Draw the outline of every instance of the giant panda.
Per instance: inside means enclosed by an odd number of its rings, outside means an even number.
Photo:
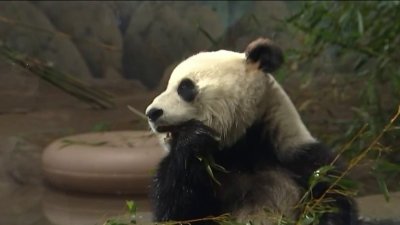
[[[215,224],[210,218],[227,213],[238,222],[267,225],[279,223],[273,216],[265,216],[266,212],[294,221],[299,217],[301,210],[298,203],[308,188],[310,177],[315,170],[332,162],[334,155],[329,149],[312,136],[302,121],[292,102],[284,90],[271,73],[277,70],[283,62],[283,54],[281,48],[266,38],[259,38],[249,44],[243,53],[224,50],[197,53],[178,64],[171,74],[166,90],[156,97],[146,110],[150,127],[159,137],[162,144],[167,151],[167,155],[161,160],[153,180],[151,196],[155,221],[191,221],[195,224]],[[343,195],[339,191],[326,194],[329,204],[335,210],[325,213],[316,220],[318,224],[335,225],[353,225],[358,223],[356,206],[353,199]],[[321,182],[313,187],[312,194],[314,198],[320,197],[328,187],[328,183]],[[209,164],[204,163],[206,159],[215,162],[219,169],[212,169]]]

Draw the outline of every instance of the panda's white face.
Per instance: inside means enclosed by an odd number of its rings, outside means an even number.
[[[265,110],[265,106],[262,100],[265,99],[268,87],[271,82],[272,77],[258,69],[258,64],[247,61],[244,53],[239,53],[223,50],[212,52],[202,52],[187,59],[177,66],[172,73],[166,90],[154,99],[154,101],[146,108],[146,114],[149,118],[149,122],[150,126],[155,133],[165,136],[172,127],[192,119],[196,119],[213,128],[219,133],[223,145],[228,145],[232,144],[243,135],[247,128],[252,125],[257,118],[260,118]]]

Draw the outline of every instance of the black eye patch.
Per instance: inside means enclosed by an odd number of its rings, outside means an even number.
[[[177,90],[178,95],[181,96],[182,99],[188,102],[190,102],[194,100],[197,94],[197,90],[195,85],[193,81],[189,79],[183,79],[180,83]]]

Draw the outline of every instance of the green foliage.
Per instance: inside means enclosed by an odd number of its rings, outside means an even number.
[[[128,200],[127,202],[126,200],[126,205],[128,213],[127,217],[121,217],[111,218],[105,221],[103,225],[133,225],[137,224],[137,206],[135,202],[130,200]]]
[[[372,172],[374,175],[377,181],[379,188],[383,194],[386,200],[389,201],[389,191],[386,182],[386,180],[395,180],[395,179],[400,173],[400,165],[398,164],[392,163],[381,159],[376,161],[373,168],[372,167]]]
[[[375,134],[382,128],[385,121],[398,105],[399,101],[392,101],[393,105],[383,105],[382,98],[383,92],[390,92],[393,99],[400,99],[400,72],[398,62],[400,58],[400,52],[396,50],[400,43],[399,35],[400,31],[400,1],[390,1],[380,2],[376,1],[362,2],[334,1],[336,2],[319,1],[317,2],[306,2],[299,12],[288,18],[286,22],[304,34],[304,49],[298,50],[296,60],[300,60],[304,63],[308,63],[325,54],[331,53],[331,57],[335,60],[336,66],[340,66],[341,63],[347,65],[350,59],[353,65],[347,70],[352,76],[356,76],[364,83],[363,88],[359,93],[363,104],[360,108],[354,108],[355,112],[363,123],[369,123]]]
[[[286,24],[302,37],[302,49],[291,50],[289,59],[296,61],[303,65],[311,74],[317,60],[323,58],[327,58],[333,62],[336,72],[343,74],[343,78],[348,81],[345,85],[359,84],[359,89],[354,91],[358,96],[358,105],[354,105],[351,110],[354,114],[354,119],[343,125],[348,129],[342,136],[336,139],[334,143],[346,143],[346,140],[355,136],[361,126],[368,124],[368,126],[349,147],[348,151],[343,154],[350,158],[357,157],[382,130],[400,103],[400,71],[399,67],[400,53],[397,48],[400,44],[400,1],[370,1],[366,2],[348,1],[313,1],[303,3],[299,10],[286,20]],[[379,143],[371,147],[373,151],[368,151],[369,159],[379,159],[372,172],[376,177],[381,191],[388,199],[388,188],[386,184],[386,179],[391,179],[400,174],[398,170],[391,171],[381,170],[382,162],[386,162],[385,165],[393,165],[397,162],[390,162],[390,158],[400,154],[398,147],[400,136],[398,125],[394,124],[391,130],[386,132]]]
[[[217,171],[225,173],[230,173],[225,168],[220,165],[217,164],[214,159],[211,155],[206,155],[208,156],[201,157],[199,156],[197,157],[199,161],[203,162],[204,166],[205,166],[206,170],[210,177],[216,184],[221,185],[221,184],[216,178],[214,175],[213,169]]]
[[[397,13],[400,8],[400,3],[397,1],[373,2],[351,2],[347,1],[343,2],[335,2],[319,1],[317,2],[306,2],[298,13],[287,19],[287,22],[293,25],[300,30],[307,33],[305,41],[314,56],[318,56],[324,48],[331,46],[337,46],[340,53],[345,54],[349,50],[360,53],[360,60],[354,64],[355,68],[359,69],[369,61],[375,59],[374,63],[378,64],[383,69],[389,65],[399,54],[395,47],[399,44],[398,34],[400,31],[400,15]]]
[[[317,184],[324,181],[327,181],[328,175],[327,177],[328,172],[332,171],[334,168],[333,166],[329,165],[328,165],[320,168],[313,172],[309,179],[309,187],[312,188]]]
[[[96,132],[100,132],[109,131],[110,129],[110,124],[106,122],[98,122],[100,123],[96,123],[92,128],[91,131]]]
[[[128,211],[130,218],[130,223],[135,224],[136,224],[136,215],[137,207],[135,202],[133,201],[126,201],[126,206],[127,204]]]

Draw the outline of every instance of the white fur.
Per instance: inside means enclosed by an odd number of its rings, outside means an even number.
[[[202,52],[187,59],[177,66],[172,73],[166,90],[162,93],[148,106],[147,111],[153,108],[160,108],[165,112],[155,123],[150,122],[151,129],[156,133],[156,127],[164,125],[175,125],[191,119],[197,119],[219,132],[223,146],[229,146],[235,143],[257,119],[264,119],[276,131],[275,144],[279,151],[278,155],[285,157],[296,146],[315,141],[303,123],[292,102],[281,87],[270,74],[266,74],[257,68],[256,64],[247,63],[244,53],[221,50],[213,52]],[[195,82],[199,92],[193,102],[185,102],[177,93],[177,88],[182,78],[188,78]],[[163,143],[164,146],[168,149],[168,143]]]
[[[265,104],[266,105],[264,121],[269,122],[269,129],[277,131],[275,143],[278,150],[277,154],[280,157],[290,157],[292,151],[296,150],[296,147],[303,144],[316,142],[315,138],[312,136],[302,121],[294,105],[286,93],[276,80],[270,75],[271,82],[267,92]]]

